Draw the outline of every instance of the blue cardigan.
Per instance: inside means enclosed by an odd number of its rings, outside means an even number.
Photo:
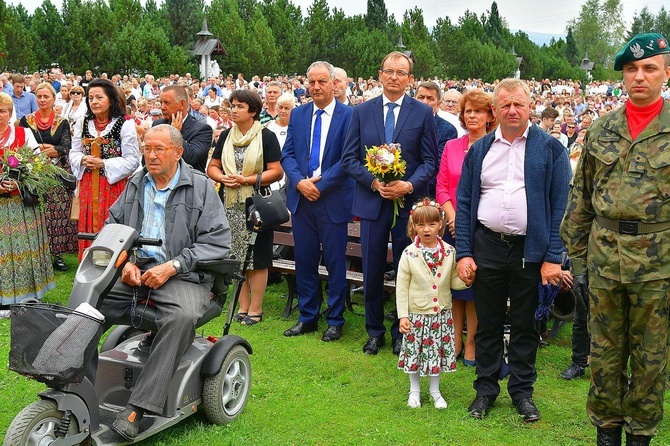
[[[571,170],[566,150],[559,141],[535,125],[531,125],[525,147],[524,173],[528,216],[524,252],[525,262],[542,262],[561,263],[565,249],[559,234],[559,228],[566,208]],[[473,257],[473,237],[478,223],[477,212],[479,206],[482,164],[485,157],[495,138],[495,132],[491,132],[473,144],[465,158],[457,191],[456,228],[456,258]]]

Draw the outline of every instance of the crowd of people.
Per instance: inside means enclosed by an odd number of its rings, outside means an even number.
[[[250,234],[246,224],[245,201],[254,194],[283,189],[294,229],[299,318],[283,335],[293,337],[318,330],[322,292],[318,271],[322,259],[329,273],[323,342],[336,341],[343,335],[347,222],[360,219],[367,339],[362,352],[376,356],[385,345],[384,280],[389,239],[393,254],[397,315],[390,329],[392,350],[411,381],[407,405],[420,408],[419,377],[430,376],[430,394],[436,409],[448,407],[439,387],[439,374],[455,370],[457,358],[477,370],[476,396],[468,410],[472,418],[485,418],[500,393],[504,325],[510,325],[508,392],[516,409],[528,423],[541,419],[534,401],[535,361],[540,338],[534,318],[540,287],[573,283],[579,303],[573,338],[573,363],[561,375],[566,379],[579,378],[590,366],[592,383],[587,406],[600,445],[619,445],[625,428],[628,446],[648,444],[661,420],[666,367],[669,282],[666,233],[670,229],[667,186],[670,101],[670,49],[662,35],[638,35],[615,57],[615,69],[623,71],[623,82],[504,79],[493,83],[414,78],[412,58],[394,51],[381,62],[378,78],[356,79],[325,61],[314,62],[303,76],[255,76],[246,81],[243,74],[196,79],[189,73],[160,78],[112,75],[46,73],[0,74],[0,148],[28,144],[77,177],[78,224],[70,220],[71,195],[55,191],[43,213],[17,199],[17,183],[6,179],[0,183],[0,211],[11,224],[0,235],[0,259],[7,267],[0,281],[3,305],[42,295],[53,286],[53,269],[67,270],[61,254],[78,251],[80,259],[87,243],[76,243],[76,232],[97,232],[106,221],[123,220],[109,209],[122,210],[131,182],[153,209],[135,224],[144,236],[165,238],[170,199],[185,175],[207,175],[225,209],[220,216],[232,233],[230,251],[244,259]],[[250,327],[263,321],[263,299],[272,257],[272,230],[258,235],[234,319]],[[175,252],[145,252],[160,269],[157,282],[143,270],[123,278],[124,283],[157,289],[195,266]],[[404,164],[401,177],[385,182],[369,170],[368,149],[398,144]],[[118,416],[115,429],[128,439],[137,435],[136,415],[159,409],[161,401],[138,399]],[[152,127],[171,132],[158,141]],[[565,270],[567,253],[573,274]]]

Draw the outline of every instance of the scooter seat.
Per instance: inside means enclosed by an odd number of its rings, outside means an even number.
[[[228,288],[236,274],[239,270],[240,264],[239,260],[231,256],[230,258],[205,261],[198,262],[197,269],[207,271],[214,274],[214,282],[212,288],[212,297],[208,307],[204,313],[198,320],[196,324],[196,328],[200,327],[221,315],[223,306],[225,303],[228,292]],[[120,325],[129,325],[135,328],[147,330],[156,331],[157,327],[155,321],[157,317],[157,310],[155,304],[150,301],[148,302],[142,301],[137,304],[135,312],[135,316],[132,321],[130,315],[128,312],[116,323]]]

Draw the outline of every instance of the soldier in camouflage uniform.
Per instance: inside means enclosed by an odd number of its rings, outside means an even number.
[[[670,57],[667,40],[659,34],[641,34],[632,39],[616,56],[614,68],[622,71],[629,98],[625,106],[597,120],[587,132],[581,157],[577,166],[561,231],[571,258],[576,290],[585,291],[588,279],[590,303],[589,329],[591,334],[591,385],[587,402],[587,413],[597,429],[597,445],[602,446],[621,445],[622,427],[626,432],[627,445],[648,445],[662,420],[666,370],[670,284],[670,103],[662,101],[661,90],[670,76]]]

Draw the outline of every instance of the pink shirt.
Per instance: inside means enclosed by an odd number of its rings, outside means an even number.
[[[444,148],[441,159],[437,178],[436,195],[437,202],[441,205],[450,200],[455,210],[456,207],[457,186],[460,179],[463,163],[468,147],[468,135],[448,141]]]
[[[527,227],[527,205],[524,176],[525,146],[529,129],[528,125],[523,135],[510,142],[503,138],[500,127],[495,132],[495,138],[483,161],[481,176],[480,200],[478,210],[478,220],[484,225],[493,231],[508,234],[525,235]]]

